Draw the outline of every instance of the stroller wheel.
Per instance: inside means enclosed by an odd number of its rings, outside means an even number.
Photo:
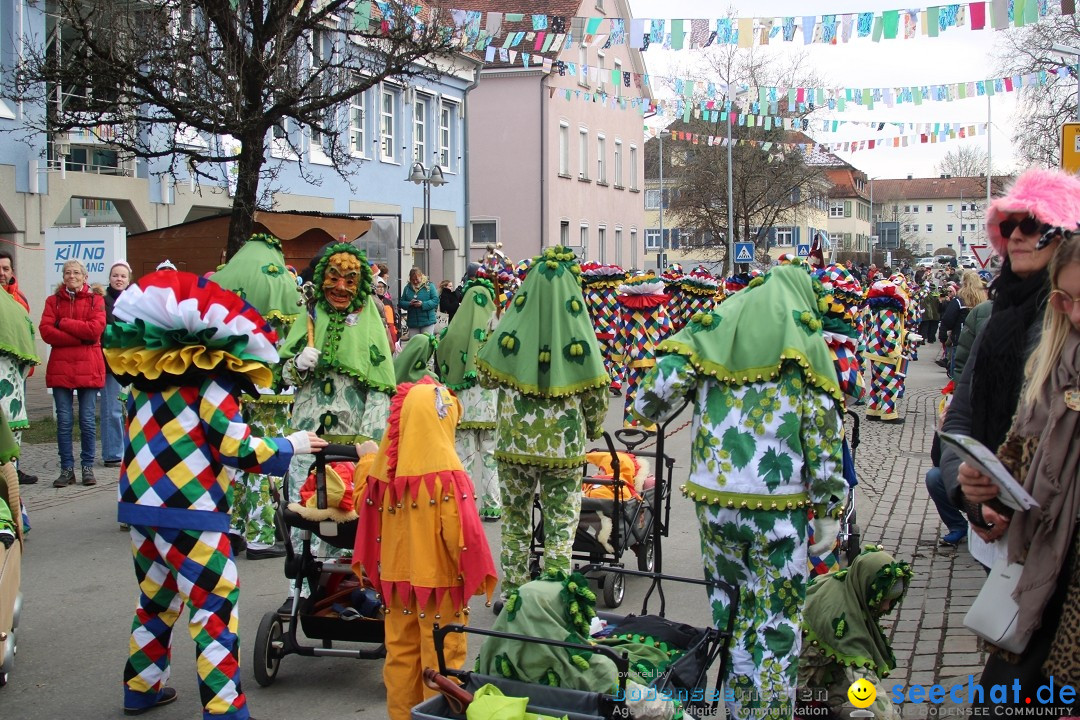
[[[275,680],[280,665],[281,649],[274,646],[280,643],[282,636],[282,622],[276,610],[264,614],[256,634],[253,671],[257,683],[263,687],[269,687]]]
[[[858,525],[854,523],[850,526],[845,551],[847,562],[849,566],[861,552],[861,531]]]
[[[611,609],[618,608],[622,603],[625,591],[625,576],[620,573],[608,573],[603,576],[603,598],[606,607]]]
[[[636,546],[636,550],[638,570],[646,572],[653,572],[655,568],[655,549],[652,538]]]

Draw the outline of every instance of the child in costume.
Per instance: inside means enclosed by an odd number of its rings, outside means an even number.
[[[847,569],[814,578],[807,591],[802,627],[805,640],[799,662],[799,687],[808,691],[817,699],[823,690],[825,704],[834,717],[849,717],[854,708],[850,702],[848,689],[861,678],[877,688],[877,697],[868,708],[876,719],[900,720],[901,710],[892,704],[883,681],[897,665],[887,636],[879,625],[880,619],[891,612],[905,595],[913,573],[908,563],[895,561],[893,557],[878,546],[868,546]]]
[[[363,252],[350,243],[337,243],[326,248],[314,269],[307,321],[296,321],[283,344],[281,354],[285,360],[282,376],[294,389],[294,402],[290,423],[291,428],[318,431],[328,442],[350,444],[381,438],[389,412],[389,398],[395,387],[394,367],[386,328],[372,297],[371,269]],[[292,461],[288,476],[288,497],[293,501],[307,478],[314,458],[299,456]],[[319,539],[313,536],[310,544],[315,555],[325,552]],[[293,528],[293,546],[301,546],[300,529]]]
[[[600,437],[606,410],[609,379],[579,285],[580,268],[571,249],[555,245],[536,258],[521,287],[487,343],[477,352],[476,365],[482,383],[498,387],[495,453],[503,501],[502,544],[503,595],[527,582],[534,488],[540,488],[545,546],[544,565],[547,570],[569,572],[572,546],[580,512],[582,467],[585,460],[585,441]]]
[[[815,509],[815,534],[829,540],[808,550],[816,556],[835,543],[845,491],[842,469],[840,393],[832,360],[823,336],[819,296],[821,289],[801,265],[775,266],[752,287],[724,301],[714,312],[699,314],[680,332],[659,345],[656,365],[644,381],[634,409],[650,422],[663,420],[677,409],[684,395],[695,399],[690,477],[683,491],[693,500],[699,521],[706,580],[722,580],[740,589],[730,663],[724,682],[729,694],[725,704],[734,718],[757,718],[765,707],[783,717],[791,717],[801,636],[799,622],[806,586],[808,505]],[[715,624],[723,627],[730,611],[726,594],[715,590],[710,596]]]
[[[454,450],[454,432],[462,413],[461,402],[436,381],[426,377],[415,384],[401,384],[393,400],[388,426],[364,484],[356,478],[359,521],[353,567],[359,577],[367,577],[380,595],[385,608],[385,642],[387,653],[382,677],[387,691],[387,712],[391,720],[408,720],[411,708],[433,693],[424,687],[421,674],[425,667],[438,667],[432,633],[434,624],[468,623],[469,597],[485,593],[489,602],[497,582],[494,564],[477,512],[474,489]],[[449,667],[463,667],[466,660],[465,635],[453,634],[446,637],[446,661]]]
[[[665,284],[650,272],[633,278],[618,287],[619,323],[616,336],[615,355],[623,367],[625,384],[624,425],[629,426],[641,424],[632,412],[639,384],[655,363],[654,354],[656,346],[671,333],[671,324],[667,310],[670,298],[665,292]]]
[[[906,338],[905,317],[908,297],[901,287],[889,280],[879,280],[872,285],[868,294],[869,324],[867,328],[865,357],[869,362],[871,374],[869,401],[866,413],[868,419],[899,423],[904,422],[897,412],[896,401],[903,391]]]
[[[251,237],[223,267],[214,274],[213,281],[222,287],[236,292],[256,309],[281,339],[301,313],[302,301],[296,282],[287,271],[280,241],[271,235],[257,234]],[[248,560],[283,556],[284,548],[276,547],[274,513],[270,476],[246,472],[238,479],[235,489],[233,517],[230,532],[240,545],[246,546]],[[273,378],[270,386],[258,388],[258,394],[245,396],[241,408],[245,422],[260,436],[273,436],[282,434],[288,426],[292,399],[291,391],[281,379],[281,365],[272,366]]]
[[[467,281],[458,311],[443,333],[436,351],[437,366],[445,384],[462,401],[463,413],[456,435],[457,454],[479,493],[479,512],[482,519],[494,521],[500,518],[502,505],[495,453],[496,391],[479,386],[475,361],[477,353],[487,339],[490,323],[496,314],[495,291],[491,281],[481,277],[474,277]]]
[[[238,657],[237,571],[228,537],[236,471],[282,475],[294,454],[315,452],[327,444],[310,432],[298,431],[284,438],[257,439],[242,420],[238,404],[243,393],[254,394],[274,381],[268,364],[277,364],[276,335],[255,309],[232,292],[194,274],[172,270],[148,274],[118,297],[104,339],[105,357],[119,382],[133,385],[127,400],[128,436],[119,480],[119,521],[129,525],[136,574],[141,592],[133,624],[124,676],[124,711],[134,715],[175,700],[176,691],[164,685],[169,677],[172,630],[185,603],[190,611],[189,629],[197,647],[200,694],[206,719],[223,716],[243,720],[250,716],[240,681]]]

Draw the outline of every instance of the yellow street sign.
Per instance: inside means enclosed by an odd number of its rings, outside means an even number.
[[[1064,170],[1075,174],[1080,172],[1080,122],[1067,122],[1062,125],[1061,160],[1061,165]]]

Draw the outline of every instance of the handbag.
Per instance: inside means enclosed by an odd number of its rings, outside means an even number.
[[[997,647],[1013,653],[1022,653],[1030,640],[1032,631],[1023,632],[1017,631],[1020,608],[1012,596],[1023,570],[1023,564],[1010,562],[1003,556],[996,560],[983,586],[964,619],[964,625],[980,637]]]

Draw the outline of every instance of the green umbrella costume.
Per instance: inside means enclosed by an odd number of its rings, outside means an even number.
[[[671,416],[686,395],[696,400],[689,481],[683,489],[696,504],[706,579],[719,578],[739,588],[740,596],[727,676],[728,708],[736,718],[759,717],[761,707],[776,710],[782,718],[791,716],[801,638],[799,623],[807,578],[807,505],[812,505],[823,530],[841,510],[846,487],[842,475],[842,427],[838,410],[841,394],[832,360],[822,332],[821,288],[801,265],[778,266],[711,312],[695,314],[685,328],[657,346],[657,366],[646,376],[634,407],[643,418],[656,422]],[[710,592],[714,621],[722,627],[729,613],[726,593]]]
[[[381,439],[389,417],[390,399],[396,388],[392,355],[384,323],[372,296],[372,275],[365,254],[352,244],[338,243],[327,248],[317,264],[313,276],[313,300],[309,302],[308,317],[293,324],[281,348],[281,356],[285,361],[282,373],[284,380],[294,387],[294,400],[289,429],[317,432],[331,443],[351,444]],[[329,303],[324,287],[332,260],[339,257],[360,271],[356,293],[347,307],[339,310]],[[289,470],[288,493],[290,499],[297,498],[315,458],[312,454],[294,456]],[[308,370],[297,369],[297,356],[308,346],[309,328],[313,346],[320,352],[317,364]],[[313,537],[313,551],[320,552],[320,543]]]
[[[562,246],[550,247],[535,259],[526,277],[492,335],[476,356],[476,367],[483,384],[498,388],[495,454],[503,502],[502,546],[503,594],[527,582],[533,491],[539,485],[545,538],[544,565],[546,570],[569,572],[573,539],[578,525],[581,496],[581,473],[585,458],[585,441],[600,437],[607,406],[606,389],[610,381],[583,298],[579,280],[580,269],[572,251]]]
[[[33,323],[26,310],[8,292],[0,292],[0,410],[14,435],[16,444],[21,443],[21,431],[29,427],[25,398],[25,381],[34,365],[41,363],[35,348]]]
[[[295,278],[287,271],[280,240],[268,234],[256,234],[251,237],[224,266],[214,274],[213,279],[217,284],[240,295],[258,311],[280,338],[284,338],[295,321],[302,313],[302,299]],[[256,550],[272,547],[275,543],[274,509],[271,496],[269,476],[251,473],[240,473],[236,480],[230,534],[244,538],[249,548]],[[275,437],[287,434],[292,400],[292,390],[281,379],[280,365],[274,365],[272,387],[260,388],[258,396],[245,395],[241,409],[243,418],[259,437]]]
[[[814,578],[808,588],[803,618],[805,645],[799,660],[799,687],[811,691],[815,700],[822,697],[834,716],[846,716],[854,709],[848,697],[848,688],[859,679],[864,679],[878,688],[875,701],[868,709],[880,720],[900,720],[900,710],[891,703],[883,681],[896,666],[895,657],[886,635],[879,624],[880,619],[891,611],[907,591],[913,573],[908,563],[895,561],[893,557],[878,546],[867,546],[848,568]]]
[[[414,383],[425,377],[431,377],[436,380],[440,379],[430,371],[429,364],[436,347],[437,341],[435,336],[421,333],[412,336],[393,360],[395,375],[398,383]]]
[[[486,520],[497,520],[501,515],[501,495],[495,455],[496,390],[479,386],[476,365],[477,353],[486,341],[490,323],[496,311],[495,290],[491,281],[484,278],[472,278],[466,285],[458,310],[442,334],[436,353],[436,361],[445,385],[461,399],[464,410],[456,435],[456,450],[466,471],[472,478],[477,491],[480,516]]]

